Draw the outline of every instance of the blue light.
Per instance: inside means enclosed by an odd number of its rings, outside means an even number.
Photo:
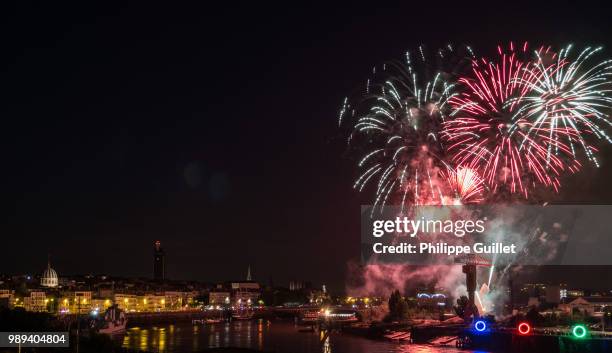
[[[474,328],[479,332],[483,332],[485,331],[487,327],[486,322],[482,320],[479,320],[475,322]]]

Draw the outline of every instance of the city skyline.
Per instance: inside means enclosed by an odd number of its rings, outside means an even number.
[[[288,288],[292,291],[295,283],[308,283],[308,287],[314,285],[309,277],[292,277],[288,279],[276,280],[270,276],[255,277],[252,265],[247,263],[241,274],[224,278],[193,279],[189,278],[167,278],[159,279],[158,274],[158,255],[155,251],[151,260],[149,273],[131,276],[109,273],[83,273],[71,271],[58,271],[52,266],[51,255],[47,255],[47,266],[41,271],[6,273],[0,271],[0,286],[2,277],[15,278],[26,276],[29,282],[35,283],[40,277],[42,287],[57,287],[61,278],[96,278],[126,280],[147,280],[161,285],[173,283],[190,282],[213,286],[217,283],[226,283],[236,281],[251,281],[259,283],[264,286],[279,288]],[[610,266],[581,266],[575,265],[553,266],[522,266],[522,270],[514,273],[510,279],[514,282],[514,286],[520,286],[526,283],[542,283],[546,285],[557,285],[561,283],[572,288],[597,292],[612,292],[612,287],[600,279],[608,277],[611,271]],[[330,287],[335,295],[346,295],[344,280],[340,283],[314,283],[315,286]],[[431,286],[432,282],[427,280],[414,282],[403,288],[396,288],[408,292],[417,290],[421,288]],[[43,278],[52,274],[53,285],[43,285]],[[153,241],[154,249],[161,246],[160,241]],[[418,268],[421,266],[409,266],[408,268]],[[485,276],[485,272],[478,275]]]

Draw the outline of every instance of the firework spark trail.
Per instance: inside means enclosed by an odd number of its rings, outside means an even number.
[[[406,53],[406,62],[385,64],[382,71],[372,71],[383,79],[368,80],[365,97],[355,107],[356,120],[351,140],[356,139],[372,148],[362,157],[358,164],[362,170],[353,187],[361,191],[369,184],[374,186],[376,191],[375,195],[374,206],[383,206],[389,202],[414,205],[425,204],[440,204],[444,202],[446,185],[441,172],[449,168],[442,156],[443,150],[438,135],[440,127],[450,109],[447,102],[455,94],[453,90],[454,86],[446,81],[442,72],[432,72],[429,76],[419,65],[425,65],[418,60],[427,60],[423,49],[419,48],[415,61],[411,53]],[[347,111],[348,103],[345,99],[339,118],[340,124]],[[444,51],[439,51],[438,55],[444,58]]]
[[[483,195],[485,191],[484,182],[480,176],[472,168],[460,167],[455,169],[450,169],[443,173],[447,179],[456,201],[454,204],[473,204],[482,202],[485,199]]]
[[[383,64],[383,70],[377,73],[384,78],[367,80],[366,95],[352,112],[357,116],[350,142],[357,145],[364,140],[354,142],[354,138],[366,140],[362,144],[373,148],[363,156],[358,165],[363,171],[353,186],[361,192],[368,184],[377,186],[373,205],[383,206],[388,203],[406,205],[456,204],[467,197],[475,199],[480,190],[471,195],[464,190],[455,189],[462,185],[446,179],[453,175],[451,167],[446,160],[439,136],[440,127],[450,111],[448,100],[455,95],[454,84],[449,84],[447,79],[453,75],[454,68],[447,71],[440,70],[443,61],[453,61],[453,47],[449,45],[445,48],[438,50],[436,57],[430,59],[421,46],[415,56],[407,51],[405,63]],[[349,105],[345,99],[340,115],[340,123]],[[472,49],[466,48],[467,55],[473,57]],[[431,61],[438,61],[438,65],[431,65]],[[455,67],[460,65],[454,62]]]
[[[502,186],[507,186],[511,193],[522,193],[526,199],[530,189],[539,184],[551,187],[558,191],[560,184],[559,177],[566,171],[575,172],[581,165],[575,160],[567,162],[555,154],[551,154],[547,146],[553,143],[550,133],[556,129],[536,126],[515,113],[520,110],[521,98],[530,93],[530,83],[537,78],[531,72],[533,64],[526,58],[528,54],[526,42],[517,53],[512,42],[508,53],[498,46],[499,59],[496,61],[474,60],[472,66],[472,75],[460,78],[459,83],[465,91],[450,98],[449,102],[453,108],[452,118],[444,123],[442,136],[452,157],[453,163],[478,170],[494,193]],[[570,154],[570,147],[557,141],[558,150]]]
[[[535,52],[537,59],[535,65],[527,70],[528,78],[517,80],[517,84],[525,87],[530,92],[517,100],[520,106],[514,117],[521,117],[531,123],[527,136],[544,131],[549,135],[546,141],[548,156],[561,153],[577,159],[576,147],[580,147],[589,161],[599,167],[599,163],[594,154],[598,150],[588,142],[590,136],[610,143],[612,140],[605,130],[612,125],[608,114],[612,104],[612,98],[608,97],[612,89],[612,60],[606,60],[589,66],[591,59],[602,49],[587,47],[573,60],[571,44],[560,51],[558,55],[547,50],[540,50]]]

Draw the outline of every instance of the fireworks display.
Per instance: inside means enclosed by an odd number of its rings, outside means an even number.
[[[475,56],[467,46],[466,55],[458,55],[451,46],[440,50],[430,61],[422,48],[407,54],[405,62],[386,64],[374,69],[374,77],[367,81],[365,93],[355,100],[346,98],[340,114],[340,125],[351,124],[350,145],[362,154],[358,164],[361,171],[353,186],[360,191],[370,188],[375,191],[374,205],[445,205],[479,203],[505,193],[529,199],[530,191],[542,187],[559,192],[562,177],[580,171],[583,159],[598,166],[596,141],[612,142],[606,130],[610,126],[609,111],[612,106],[611,90],[612,60],[594,61],[601,49],[587,48],[575,54],[571,45],[556,51],[547,45],[532,51],[527,43],[517,45],[498,46],[494,60]],[[456,64],[461,60],[469,63],[465,68]]]
[[[609,78],[612,74],[612,61],[608,60],[589,66],[592,59],[602,48],[586,48],[572,61],[572,45],[560,50],[559,55],[551,53],[550,49],[538,51],[534,67],[530,70],[527,79],[518,81],[520,85],[526,87],[529,93],[517,100],[520,107],[515,114],[517,118],[524,119],[530,123],[529,135],[544,131],[548,137],[545,141],[549,154],[561,152],[577,158],[576,148],[582,149],[588,160],[598,165],[594,152],[598,150],[587,142],[593,138],[612,142],[605,130],[611,124],[606,109],[610,107],[612,100],[608,95],[612,88]]]
[[[612,106],[612,60],[596,60],[601,54],[601,48],[574,49],[572,45],[564,47],[540,46],[532,50],[527,43],[518,44],[498,45],[494,55],[488,58],[476,56],[468,46],[459,53],[449,46],[431,57],[421,48],[407,54],[405,61],[377,66],[360,96],[345,98],[339,117],[340,126],[349,128],[349,150],[359,155],[358,162],[359,174],[353,187],[361,192],[374,191],[372,212],[386,205],[401,206],[401,213],[421,205],[454,205],[504,203],[515,201],[539,203],[533,195],[539,193],[560,192],[562,180],[589,165],[599,166],[597,144],[612,142],[607,131],[612,124],[610,117]],[[393,278],[392,287],[399,288],[416,273],[434,277],[442,287],[451,287],[459,291],[466,290],[456,266],[428,267],[407,271],[400,265],[370,264],[364,268],[365,290],[370,293],[388,287],[388,275]],[[503,281],[513,263],[497,266],[495,259],[481,290],[475,292],[480,312],[489,311],[495,307],[494,302],[504,295]],[[541,242],[544,236],[540,227],[534,226],[523,240],[530,244]],[[508,231],[504,229],[494,235],[508,237]],[[549,246],[558,246],[557,242],[548,241]],[[547,248],[548,253],[555,253],[554,249]]]
[[[395,62],[382,65],[382,71],[372,79],[368,80],[365,94],[354,108],[350,109],[346,100],[340,116],[341,120],[350,111],[355,116],[354,130],[351,136],[351,143],[367,145],[367,152],[357,164],[363,170],[353,186],[360,191],[372,183],[376,195],[374,205],[384,205],[391,202],[403,205],[448,204],[457,195],[448,193],[451,188],[446,178],[454,176],[458,173],[446,160],[443,146],[440,139],[441,127],[451,111],[449,101],[454,95],[454,84],[448,82],[449,72],[432,71],[423,48],[419,48],[414,58],[410,52],[406,53],[405,62]],[[439,63],[454,50],[450,46],[443,51],[439,50],[431,61]],[[455,179],[453,186],[461,188],[459,197],[466,196],[473,197],[472,193],[467,193],[455,182],[464,180],[460,177]]]

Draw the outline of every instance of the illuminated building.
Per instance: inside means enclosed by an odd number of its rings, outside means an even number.
[[[95,310],[100,313],[103,312],[114,303],[113,302],[112,300],[107,298],[92,298],[91,302],[91,306],[92,310]]]
[[[165,252],[161,246],[161,242],[158,240],[154,242],[153,261],[154,259],[153,278],[156,280],[165,280]]]
[[[258,302],[258,298],[260,297],[260,287],[259,283],[251,281],[247,281],[243,282],[231,282],[231,289],[234,295],[234,301],[235,305],[242,306],[249,306]]]
[[[538,283],[526,283],[521,289],[521,293],[526,293],[527,296],[532,297],[540,297],[545,296],[546,286],[546,284]]]
[[[46,298],[46,293],[43,291],[31,291],[29,296],[23,298],[24,303],[24,308],[26,311],[41,312],[47,312],[47,306],[49,299]]]
[[[583,290],[573,289],[569,289],[567,290],[566,291],[566,297],[571,298],[575,298],[584,296],[585,294]]]
[[[92,291],[72,291],[70,292],[63,292],[63,295],[59,299],[58,305],[59,313],[62,314],[74,313],[87,314],[91,312],[92,308],[94,308],[97,304],[92,298]]]
[[[51,269],[50,260],[48,260],[48,265],[44,272],[43,273],[40,280],[40,285],[43,287],[50,288],[54,288],[58,287],[59,283],[59,281],[58,276],[56,272],[52,267]]]
[[[166,298],[164,295],[146,294],[138,297],[136,303],[136,311],[143,312],[157,312],[164,311],[166,307]]]
[[[560,309],[570,314],[577,310],[584,314],[591,316],[599,317],[603,316],[607,309],[609,311],[612,306],[612,297],[579,297],[565,304],[558,305]]]
[[[312,303],[321,304],[326,301],[330,301],[331,299],[330,295],[326,292],[325,284],[324,286],[323,284],[322,289],[323,290],[318,290],[314,289],[309,291],[309,302]]]
[[[14,303],[14,291],[10,289],[0,289],[0,308],[5,307],[12,308],[12,307]]]
[[[15,299],[13,296],[13,290],[9,289],[0,289],[0,308],[12,308],[15,301]]]
[[[212,291],[210,292],[209,293],[209,304],[212,305],[226,305],[230,303],[231,292],[227,291]]]
[[[181,310],[184,306],[189,300],[189,295],[184,292],[180,291],[164,291],[165,303],[165,308],[168,310]]]
[[[564,283],[563,283],[559,285],[560,294],[560,299],[562,300],[568,297],[567,290],[567,285]]]
[[[121,310],[123,310],[127,312],[132,312],[136,311],[138,299],[136,295],[130,294],[124,294],[116,293],[114,297],[114,301],[118,306]]]

